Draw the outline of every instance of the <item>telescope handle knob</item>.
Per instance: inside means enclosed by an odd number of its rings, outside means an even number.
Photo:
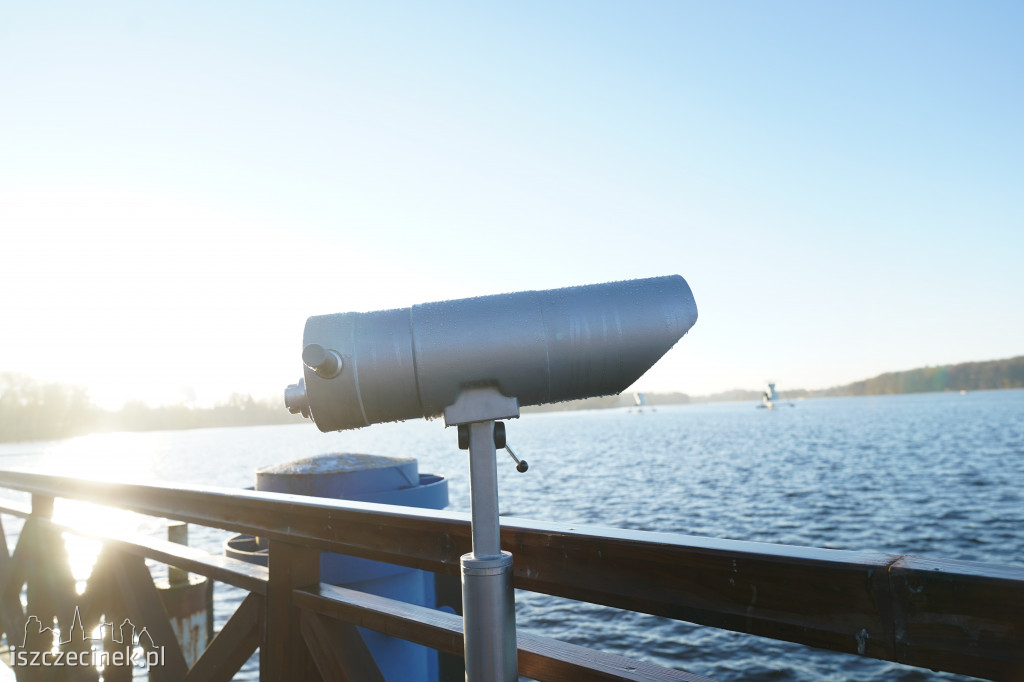
[[[320,378],[329,379],[337,377],[341,372],[343,365],[341,356],[334,350],[325,349],[320,345],[315,343],[304,346],[302,353],[302,360],[304,365],[315,372]]]
[[[506,444],[504,448],[516,463],[516,468],[519,473],[524,473],[528,470],[529,466],[526,460],[520,460],[516,455],[512,449]]]
[[[515,462],[517,471],[521,473],[525,473],[529,467],[528,463],[524,460],[520,460],[509,446],[507,446],[505,424],[497,420],[494,424],[494,440],[496,449],[505,449]],[[459,424],[457,428],[459,448],[463,450],[469,449],[470,441],[470,428],[468,424]]]

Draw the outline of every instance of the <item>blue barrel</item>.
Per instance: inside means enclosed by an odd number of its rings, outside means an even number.
[[[445,477],[419,473],[417,459],[337,452],[258,469],[256,475],[256,490],[434,509],[442,509],[448,505],[448,483]],[[321,556],[321,581],[373,594],[433,608],[437,605],[434,576],[429,572],[343,555],[324,552]],[[363,628],[359,629],[385,679],[391,682],[438,682],[437,652],[429,648]],[[225,555],[266,565],[267,549],[250,536],[239,535],[225,542]]]

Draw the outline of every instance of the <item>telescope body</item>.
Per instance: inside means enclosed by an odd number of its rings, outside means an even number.
[[[541,291],[530,291],[415,305],[409,308],[363,313],[355,312],[309,317],[303,331],[305,396],[310,414],[321,431],[345,430],[382,422],[435,417],[454,402],[463,388],[491,386],[525,406],[619,393],[631,385],[692,327],[698,315],[691,289],[681,276],[669,276]]]

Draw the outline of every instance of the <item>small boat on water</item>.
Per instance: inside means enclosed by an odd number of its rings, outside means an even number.
[[[775,389],[775,383],[771,382],[766,382],[766,387],[762,394],[762,403],[755,406],[760,409],[773,409],[777,405],[783,405],[793,407],[795,407],[795,404],[791,402],[784,402],[780,403],[778,395]]]
[[[647,404],[646,394],[639,392],[633,392],[634,407],[629,408],[629,412],[634,412],[634,408],[637,413],[642,413]],[[650,408],[651,411],[655,411],[654,408]]]

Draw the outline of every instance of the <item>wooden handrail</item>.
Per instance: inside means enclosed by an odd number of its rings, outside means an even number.
[[[988,678],[1003,679],[1024,675],[1024,621],[1018,605],[1024,604],[1024,568],[874,553],[805,548],[502,518],[502,546],[515,556],[515,584],[518,588],[876,658]],[[353,555],[443,573],[457,574],[459,557],[471,549],[468,514],[218,488],[127,484],[64,478],[26,472],[0,471],[0,485],[42,496],[71,498],[268,538],[272,542]]]
[[[461,655],[463,650],[462,618],[453,614],[332,585],[321,584],[317,587],[295,590],[294,603],[316,613],[403,638],[445,652]],[[637,682],[714,682],[708,678],[680,670],[670,669],[636,660],[523,632],[518,632],[518,657],[520,674],[537,679],[631,680]]]
[[[217,554],[212,554],[199,549],[134,533],[120,533],[115,536],[98,530],[86,524],[57,523],[49,519],[36,519],[37,526],[58,533],[68,533],[100,542],[105,547],[124,553],[164,563],[264,596],[269,573],[266,567]],[[6,502],[0,505],[0,513],[26,518],[32,514],[27,506]]]
[[[40,527],[60,533],[70,533],[101,542],[104,547],[123,553],[157,561],[231,585],[259,595],[265,595],[269,574],[266,567],[176,543],[135,534],[121,534],[114,536],[77,525],[55,523],[48,520],[39,520]]]

